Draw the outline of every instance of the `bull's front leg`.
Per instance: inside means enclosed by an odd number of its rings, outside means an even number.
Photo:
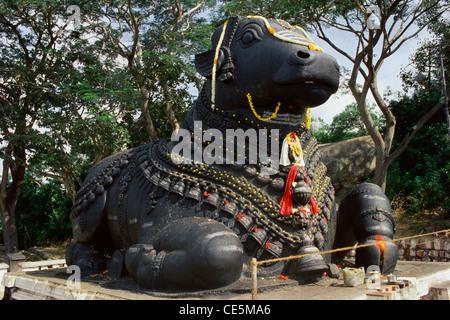
[[[391,273],[395,268],[398,255],[398,248],[394,242],[384,242],[393,239],[395,228],[395,222],[391,212],[390,202],[380,187],[374,184],[368,183],[362,183],[351,192],[340,204],[338,215],[338,223],[336,236],[335,247],[343,247],[350,246],[358,242],[359,245],[374,244],[373,245],[357,248],[356,252],[355,263],[357,267],[363,266],[366,270],[371,266],[378,266],[383,274]],[[342,253],[337,255],[341,259],[343,254]]]
[[[188,218],[174,221],[161,230],[153,244],[137,244],[126,249],[125,262],[127,270],[133,278],[141,287],[149,289],[186,289],[190,290],[201,289],[210,289],[229,285],[240,279],[244,260],[244,252],[239,238],[228,228],[220,223],[202,218]]]

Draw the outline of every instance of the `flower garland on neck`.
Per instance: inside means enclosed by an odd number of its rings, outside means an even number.
[[[311,113],[311,108],[307,108],[306,110],[305,108],[305,126],[308,131],[311,127],[312,116]]]
[[[281,105],[281,104],[279,101],[272,115],[266,118],[262,118],[256,111],[252,101],[252,98],[250,93],[247,94],[247,100],[248,98],[249,105],[253,113],[258,120],[265,121],[269,121],[275,118],[276,117]]]

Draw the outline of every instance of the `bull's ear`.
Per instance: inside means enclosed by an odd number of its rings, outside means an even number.
[[[203,53],[195,55],[195,67],[199,74],[209,79],[213,78],[212,77],[212,72],[214,60],[215,52],[214,48]]]
[[[234,67],[230,49],[225,47],[221,47],[217,60],[216,73],[217,79],[221,81],[225,81],[233,78],[232,71],[233,73]],[[209,79],[212,79],[212,72],[214,61],[215,54],[215,50],[209,50],[205,52],[195,56],[195,66],[198,72],[203,76]]]

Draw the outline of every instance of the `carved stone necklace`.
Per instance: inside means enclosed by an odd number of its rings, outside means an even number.
[[[305,170],[298,170],[295,181],[309,181],[312,195],[317,206],[317,211],[314,216],[304,210],[295,210],[289,215],[280,215],[279,200],[283,194],[286,178],[291,166],[282,166],[276,174],[270,177],[261,175],[261,164],[253,165],[211,165],[194,163],[174,165],[171,160],[166,141],[157,143],[152,149],[145,170],[145,176],[156,185],[186,198],[198,201],[198,211],[207,211],[210,218],[219,220],[234,228],[244,243],[247,237],[255,239],[262,248],[267,243],[272,244],[276,241],[278,249],[286,245],[293,249],[301,247],[305,243],[314,242],[318,248],[322,248],[328,229],[327,221],[334,204],[334,191],[329,179],[325,174],[327,168],[319,161],[320,157],[316,140],[312,138],[310,130],[302,127],[297,130],[303,149],[305,161]],[[214,111],[199,99],[196,108],[191,110],[182,126],[189,130],[193,130],[193,119],[199,119],[208,128],[223,130],[234,128],[252,128],[252,122],[229,111]],[[268,193],[269,189],[278,194],[275,198]]]
[[[334,208],[334,191],[329,179],[326,175],[326,168],[320,160],[317,143],[310,131],[303,127],[296,131],[302,147],[305,164],[304,170],[298,170],[294,181],[301,182],[308,179],[313,197],[318,209],[315,214],[301,210],[294,210],[288,215],[281,215],[279,202],[283,194],[286,180],[291,166],[281,166],[276,174],[269,176],[261,175],[261,164],[253,165],[212,165],[193,163],[176,165],[171,161],[168,140],[162,140],[146,144],[121,154],[83,187],[71,213],[72,218],[79,216],[84,219],[86,208],[109,187],[114,179],[119,179],[119,212],[118,217],[123,245],[130,246],[130,237],[127,233],[126,220],[127,212],[121,201],[126,196],[129,183],[135,179],[148,191],[147,206],[147,214],[151,213],[161,197],[168,193],[188,201],[195,203],[197,212],[205,217],[223,222],[238,234],[247,251],[256,250],[255,256],[269,255],[267,258],[280,256],[284,249],[297,250],[304,245],[313,243],[321,250],[328,233],[328,221]],[[244,118],[237,124],[238,114],[229,119],[229,111],[224,112],[220,117],[209,108],[204,108],[201,103],[189,113],[196,112],[198,117],[209,127],[222,129],[233,128],[250,128],[252,123]],[[183,126],[188,129],[194,120],[188,117]]]

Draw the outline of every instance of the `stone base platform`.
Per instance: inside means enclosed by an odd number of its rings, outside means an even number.
[[[107,274],[81,280],[79,288],[69,287],[73,283],[67,281],[71,273],[66,273],[66,268],[44,270],[19,272],[10,272],[4,275],[3,282],[5,289],[5,299],[14,300],[187,300],[224,300],[228,301],[237,300],[250,300],[252,284],[250,279],[242,279],[234,285],[214,290],[189,292],[157,292],[145,290],[139,287],[128,277],[115,280],[110,279]],[[323,278],[314,284],[300,285],[293,280],[271,279],[258,279],[258,300],[418,300],[427,296],[431,287],[450,282],[450,264],[443,262],[430,262],[398,261],[397,267],[394,273],[399,281],[403,283],[400,287],[384,286],[381,290],[369,289],[365,283],[354,287],[345,287],[342,279]]]

